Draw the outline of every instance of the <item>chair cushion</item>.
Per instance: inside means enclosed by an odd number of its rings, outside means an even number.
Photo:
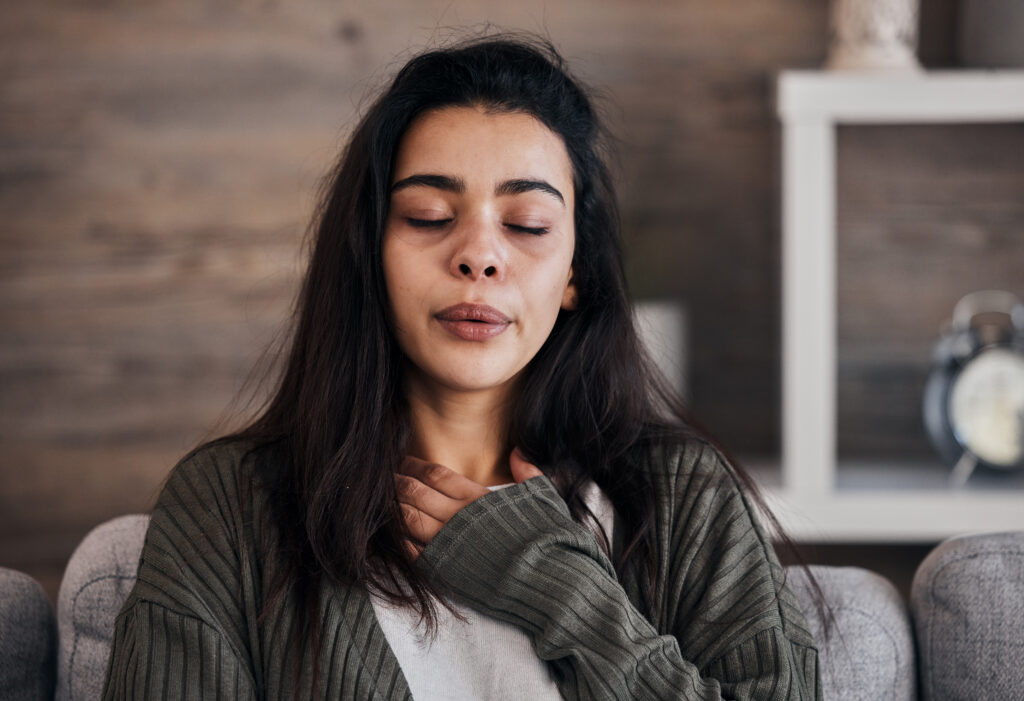
[[[896,588],[882,576],[864,569],[852,567],[818,566],[810,568],[821,589],[835,623],[826,633],[825,621],[815,606],[811,586],[804,571],[797,567],[787,567],[788,583],[804,611],[810,630],[818,644],[824,698],[839,701],[876,701],[883,699],[894,701],[910,701],[916,698],[916,664],[912,626],[906,605]]]
[[[993,699],[1024,698],[1024,531],[955,537],[937,546],[918,567],[912,587],[911,605],[916,625],[921,666],[921,693],[924,700]]]
[[[98,699],[101,695],[107,669],[115,619],[135,582],[139,559],[149,521],[149,515],[126,515],[100,525],[88,534],[72,555],[63,577],[58,598],[58,622],[60,641],[57,669],[57,699]]]
[[[54,686],[57,634],[53,611],[50,603],[38,582],[27,574],[6,568],[0,568],[0,698],[9,701],[38,701],[52,698]]]

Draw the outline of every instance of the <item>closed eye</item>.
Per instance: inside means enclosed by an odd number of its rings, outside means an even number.
[[[529,227],[512,224],[505,224],[508,228],[518,232],[539,236],[549,232],[549,228],[545,227]]]
[[[451,222],[452,218],[442,219],[429,219],[407,218],[406,220],[409,225],[416,228],[436,228],[441,227]]]

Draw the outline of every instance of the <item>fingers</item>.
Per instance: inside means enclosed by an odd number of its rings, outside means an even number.
[[[395,475],[397,495],[411,534],[424,545],[428,544],[444,524],[466,505],[489,492],[486,488],[444,466],[408,456],[402,466],[402,474]]]
[[[395,475],[396,490],[403,517],[412,540],[409,544],[411,557],[415,559],[452,517],[466,505],[489,492],[487,488],[442,465],[408,456],[403,463],[400,474]],[[543,474],[536,466],[528,462],[517,448],[510,457],[510,467],[514,480],[519,483]]]
[[[405,547],[409,558],[413,561],[417,560],[424,550],[424,546],[409,540],[405,541]]]
[[[403,503],[400,505],[407,528],[413,540],[412,544],[422,551],[424,546],[430,543],[433,538],[443,527],[445,523],[407,504]]]
[[[400,470],[405,474],[417,479],[443,494],[454,499],[471,500],[478,498],[489,491],[486,488],[442,464],[432,463],[407,455]]]
[[[513,477],[516,483],[520,483],[532,478],[544,475],[542,471],[534,465],[528,462],[517,447],[512,452],[510,458],[510,466]]]
[[[407,475],[400,474],[395,476],[395,481],[398,499],[401,504],[408,505],[442,522],[449,520],[467,501],[450,497],[418,479]]]

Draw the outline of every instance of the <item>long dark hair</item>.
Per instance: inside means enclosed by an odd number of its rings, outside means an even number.
[[[613,560],[618,571],[637,566],[652,592],[659,577],[653,545],[653,493],[638,462],[651,444],[707,438],[649,361],[636,335],[622,262],[618,210],[606,159],[607,138],[590,99],[548,41],[503,35],[473,39],[450,48],[426,52],[409,61],[363,116],[330,177],[317,215],[313,251],[297,305],[294,333],[279,383],[261,414],[244,430],[227,438],[280,446],[283,468],[268,486],[279,525],[281,572],[276,594],[292,590],[306,611],[306,631],[318,640],[318,591],[323,578],[361,587],[417,608],[429,624],[434,621],[433,588],[416,569],[404,546],[408,535],[399,507],[393,478],[405,454],[410,433],[403,383],[403,357],[391,329],[381,255],[393,164],[400,140],[414,119],[428,111],[450,106],[473,106],[532,115],[563,139],[572,165],[576,240],[573,268],[578,300],[575,310],[561,312],[547,341],[523,372],[509,430],[509,440],[552,478],[577,520],[592,519],[581,496],[582,485],[592,479],[609,498],[619,516],[623,538]],[[730,467],[757,502],[757,490],[741,470]]]

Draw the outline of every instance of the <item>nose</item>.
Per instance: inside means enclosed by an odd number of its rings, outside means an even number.
[[[498,232],[485,223],[468,224],[455,238],[457,242],[450,261],[450,271],[455,277],[476,281],[483,278],[499,280],[504,276],[506,255]]]

